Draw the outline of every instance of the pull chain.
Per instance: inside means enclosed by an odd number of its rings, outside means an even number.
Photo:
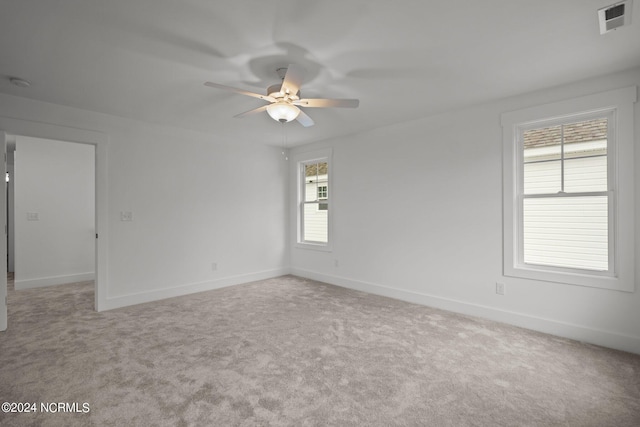
[[[283,141],[282,152],[283,157],[288,161],[287,150],[287,140],[286,135],[285,122],[281,122],[282,130],[282,137]]]

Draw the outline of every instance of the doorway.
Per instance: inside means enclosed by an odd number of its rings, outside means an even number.
[[[8,187],[8,270],[14,272],[15,290],[90,281],[95,279],[95,237],[96,233],[95,216],[95,145],[32,137],[15,136],[15,142],[7,144],[7,155],[9,175]]]
[[[107,288],[108,272],[107,268],[108,234],[107,150],[109,143],[109,135],[104,132],[30,120],[0,116],[0,133],[1,151],[6,152],[6,135],[21,135],[80,144],[89,144],[93,146],[95,151],[95,246],[95,254],[94,263],[95,269],[94,292],[94,307],[97,312],[108,308]],[[2,304],[7,290],[5,274],[0,274],[0,332],[7,327],[6,304]],[[0,252],[6,251],[7,246],[3,240],[0,244]],[[6,220],[6,210],[3,206],[1,215]],[[0,263],[6,262],[6,255],[2,254],[3,259]]]

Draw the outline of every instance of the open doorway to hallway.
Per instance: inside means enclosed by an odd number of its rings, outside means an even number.
[[[96,234],[95,217],[95,145],[31,137],[15,136],[10,139],[7,147],[8,173],[7,191],[8,259],[8,288],[17,290],[80,282],[92,284],[95,276],[95,240]]]

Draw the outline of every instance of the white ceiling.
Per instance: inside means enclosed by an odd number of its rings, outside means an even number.
[[[305,129],[295,121],[286,125],[289,144],[300,144],[352,133],[517,94],[640,66],[640,2],[633,9],[632,25],[601,36],[598,27],[597,10],[616,0],[449,0],[445,1],[407,0],[246,0],[224,1],[201,0],[0,0],[0,92],[109,114],[207,132],[223,137],[276,145],[282,144],[282,126],[264,114],[237,119],[232,116],[264,104],[261,100],[205,87],[206,80],[262,93],[279,79],[275,70],[290,63],[300,64],[308,70],[301,89],[304,97],[360,98],[359,109],[305,109],[317,124]],[[8,83],[9,76],[30,80],[32,86],[22,89]]]

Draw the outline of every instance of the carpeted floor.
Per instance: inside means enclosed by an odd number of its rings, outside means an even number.
[[[289,276],[100,313],[93,311],[93,288],[91,282],[23,291],[9,290],[9,329],[0,335],[0,402],[36,402],[38,413],[0,413],[0,426],[19,426],[409,426],[640,426],[640,356],[575,342],[498,323],[468,317]],[[41,403],[69,403],[70,412],[42,413]]]

